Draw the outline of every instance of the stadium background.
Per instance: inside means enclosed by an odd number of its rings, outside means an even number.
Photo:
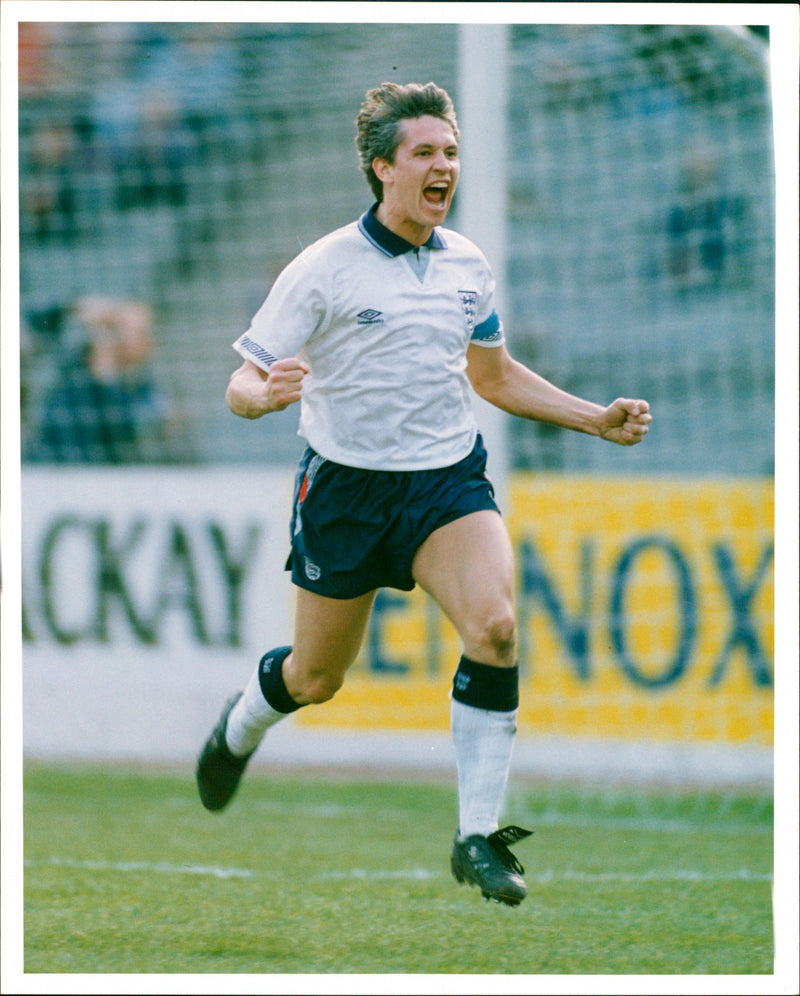
[[[279,271],[304,245],[364,211],[370,196],[356,165],[352,122],[365,89],[383,80],[436,80],[460,100],[459,24],[30,23],[20,25],[19,158],[22,442],[24,737],[28,756],[192,759],[225,694],[246,677],[263,646],[285,641],[292,601],[281,567],[293,465],[300,449],[292,410],[254,425],[231,417],[222,402],[227,378],[237,361],[230,348]],[[513,353],[568,390],[600,400],[630,392],[649,398],[657,419],[648,443],[630,452],[530,423],[508,422],[507,516],[518,556],[523,688],[517,765],[545,774],[601,773],[679,781],[754,781],[770,788],[773,690],[774,183],[767,37],[760,29],[655,25],[516,25],[508,27],[508,148],[482,150],[487,178],[508,179],[503,314]],[[334,702],[275,731],[270,754],[312,762],[396,764],[449,764],[446,696],[456,652],[452,633],[422,596],[384,592],[352,680]],[[152,314],[153,350],[112,389],[129,408],[124,419],[87,387],[81,364],[89,331],[76,317],[75,303],[93,294],[138,301]],[[458,202],[451,225],[469,224],[471,204]],[[101,419],[125,428],[125,439],[97,432]]]

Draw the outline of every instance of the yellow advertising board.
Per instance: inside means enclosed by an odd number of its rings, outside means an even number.
[[[771,479],[596,478],[537,474],[514,476],[509,483],[506,520],[516,553],[520,680],[519,733],[667,741],[744,743],[767,746],[772,744],[774,647],[774,493]],[[342,691],[326,706],[297,714],[301,724],[359,728],[447,730],[449,719],[449,689],[461,649],[453,629],[421,591],[407,592],[380,591],[364,648]]]

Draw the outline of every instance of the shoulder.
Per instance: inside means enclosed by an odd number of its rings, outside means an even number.
[[[463,259],[468,260],[489,268],[488,261],[480,248],[468,238],[455,230],[442,227],[439,231],[449,250]]]
[[[315,283],[328,280],[333,272],[345,261],[350,260],[358,249],[359,242],[363,242],[355,222],[326,234],[303,248],[284,268],[276,280],[276,285]]]
[[[358,230],[357,222],[352,222],[324,235],[308,246],[303,248],[295,258],[294,263],[301,263],[310,259],[334,259],[340,254],[359,247],[364,241]]]

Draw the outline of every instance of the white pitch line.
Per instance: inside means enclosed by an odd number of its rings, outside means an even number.
[[[544,885],[559,881],[572,881],[588,883],[617,882],[633,883],[644,882],[770,882],[774,879],[771,873],[760,873],[744,868],[725,873],[711,873],[692,870],[680,870],[664,873],[601,872],[597,873],[566,870],[561,872],[545,870],[527,876],[529,881]],[[135,872],[139,871],[172,874],[204,875],[219,878],[253,878],[257,873],[251,870],[198,865],[178,865],[137,861],[115,862],[52,857],[44,862],[25,861],[26,868],[42,865],[100,871]],[[315,876],[316,880],[376,880],[387,879],[424,881],[440,877],[445,872],[419,868],[383,872],[357,868],[344,871],[332,871]]]
[[[314,877],[318,880],[362,880],[395,879],[429,880],[439,877],[443,872],[417,868],[403,871],[389,871],[377,872],[364,869],[352,869],[347,871],[323,873]]]
[[[137,872],[135,871],[157,872],[165,874],[186,874],[211,876],[224,879],[229,878],[251,878],[253,874],[252,870],[198,865],[174,865],[167,863],[135,862],[115,862],[52,857],[45,862],[25,861],[25,866],[45,865],[103,871]]]

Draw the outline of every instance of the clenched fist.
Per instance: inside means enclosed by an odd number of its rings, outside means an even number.
[[[652,420],[648,403],[643,400],[635,400],[618,398],[602,412],[598,421],[599,429],[599,434],[603,439],[623,445],[630,446],[640,443],[649,430],[649,425]]]
[[[226,393],[226,402],[233,413],[251,420],[268,413],[282,410],[301,399],[303,378],[309,373],[309,367],[305,362],[293,357],[275,361],[267,373],[247,359],[231,376]]]

